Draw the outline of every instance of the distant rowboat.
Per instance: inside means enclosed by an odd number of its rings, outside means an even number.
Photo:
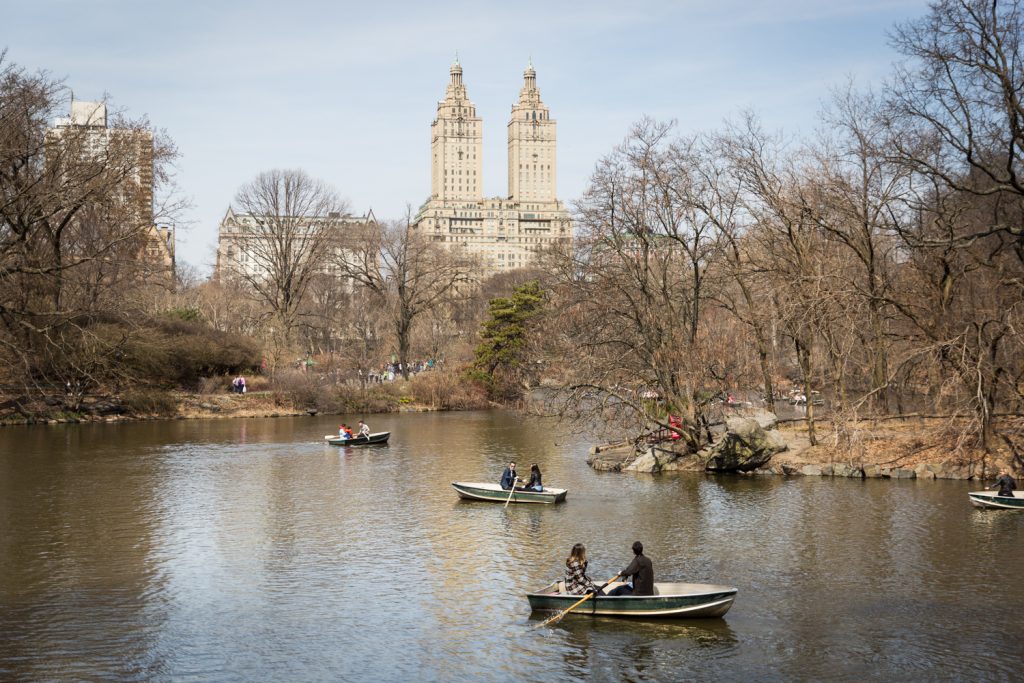
[[[480,500],[503,503],[507,502],[518,503],[556,503],[565,501],[567,489],[561,489],[544,487],[540,492],[516,488],[514,492],[503,489],[497,484],[473,482],[451,482],[461,499]]]
[[[997,491],[978,491],[968,493],[971,503],[976,507],[987,509],[1024,509],[1024,492],[1020,491],[1014,491],[1012,496],[999,496]]]
[[[348,439],[342,438],[335,435],[325,435],[325,440],[332,445],[345,446],[355,446],[379,444],[383,444],[387,442],[390,436],[390,432],[380,432],[378,433],[372,433],[367,436],[359,436]]]
[[[613,596],[603,595],[587,600],[569,614],[623,617],[654,618],[710,618],[721,617],[730,609],[737,592],[737,588],[720,585],[680,583],[655,583],[655,594],[650,596]],[[556,581],[536,592],[526,594],[533,611],[559,611],[567,609],[584,596],[566,593],[563,581]],[[609,591],[623,583],[616,582],[608,585]]]

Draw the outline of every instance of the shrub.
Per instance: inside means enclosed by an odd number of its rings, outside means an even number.
[[[199,394],[210,395],[222,393],[230,391],[232,378],[228,376],[219,376],[204,377],[199,380],[197,388]]]
[[[141,415],[169,416],[177,413],[177,402],[174,396],[166,391],[158,389],[147,390],[142,388],[123,393],[120,401],[130,414]]]
[[[468,378],[465,372],[445,369],[420,373],[411,379],[411,389],[416,402],[445,410],[463,410],[483,408],[489,405],[485,388]]]

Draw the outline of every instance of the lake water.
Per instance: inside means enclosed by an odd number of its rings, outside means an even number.
[[[584,463],[589,443],[549,422],[496,411],[370,416],[373,431],[392,430],[389,446],[343,449],[322,443],[342,418],[289,418],[0,428],[0,680],[25,681],[428,681],[929,680],[1007,680],[1024,678],[1024,513],[973,510],[965,495],[976,483],[599,473]],[[592,578],[603,582],[627,564],[633,540],[643,541],[659,579],[736,585],[737,601],[723,620],[636,622],[571,615],[553,627],[531,630],[544,615],[532,617],[524,594],[559,576],[572,543],[587,544]],[[568,502],[553,507],[460,502],[450,481],[497,481],[506,460],[540,463],[547,485],[569,488]]]

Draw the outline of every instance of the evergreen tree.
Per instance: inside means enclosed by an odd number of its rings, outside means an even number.
[[[492,399],[506,399],[518,397],[524,380],[529,376],[526,352],[529,337],[530,323],[542,310],[545,302],[545,292],[535,279],[515,288],[510,297],[499,297],[491,300],[488,307],[489,319],[482,325],[481,342],[476,349],[471,375],[485,385]]]

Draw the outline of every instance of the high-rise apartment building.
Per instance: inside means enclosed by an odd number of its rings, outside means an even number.
[[[147,271],[173,286],[175,270],[175,233],[173,227],[155,225],[154,216],[154,143],[151,131],[134,128],[109,127],[106,105],[102,102],[71,100],[70,116],[56,119],[48,132],[48,142],[53,143],[48,153],[47,163],[63,168],[85,164],[91,164],[120,176],[118,194],[126,210],[117,220],[132,222],[124,227],[144,233],[135,257],[141,261]]]
[[[558,245],[566,246],[571,243],[571,219],[556,195],[556,123],[540,96],[532,63],[526,68],[518,102],[513,105],[508,127],[508,195],[504,198],[482,198],[482,122],[467,94],[461,64],[456,60],[451,69],[445,99],[438,103],[437,116],[432,125],[431,162],[431,197],[420,209],[414,221],[416,229],[449,247],[480,258],[483,276],[531,265],[539,252]]]

